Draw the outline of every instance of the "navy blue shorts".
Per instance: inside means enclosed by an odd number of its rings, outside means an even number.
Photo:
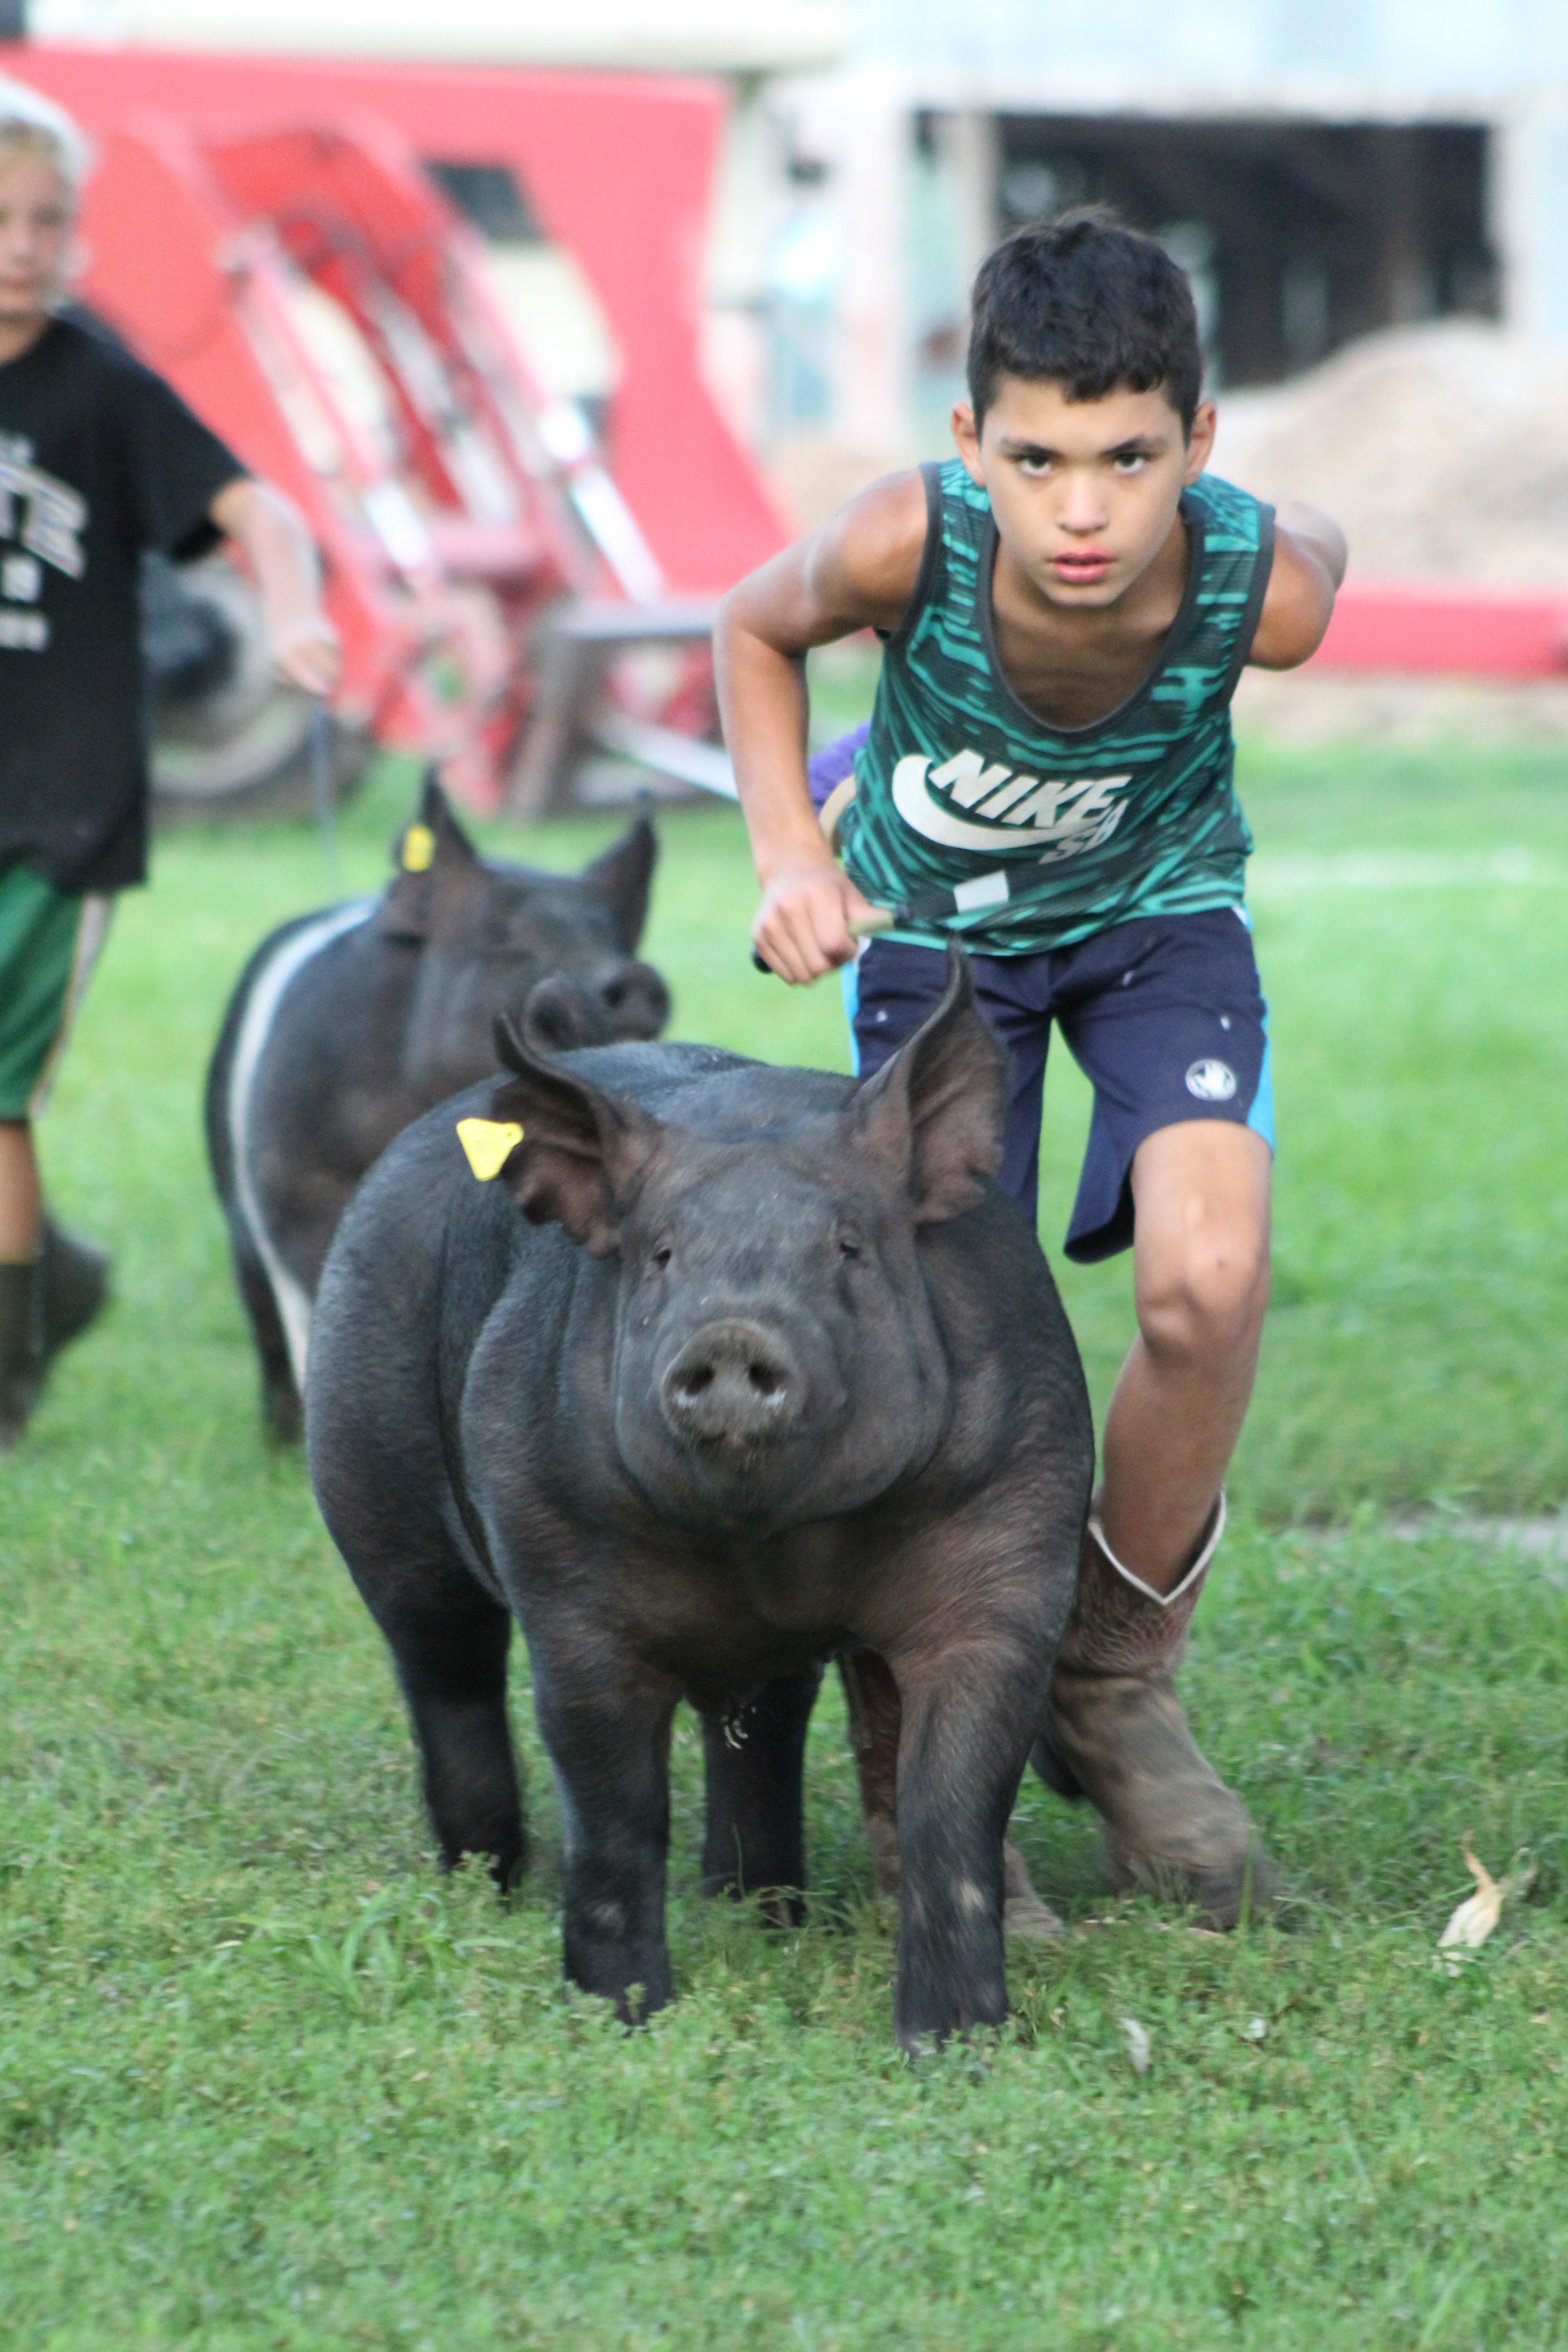
[[[1036,1219],[1043,1083],[1052,1021],[1094,1088],[1093,1115],[1065,1250],[1074,1261],[1097,1262],[1129,1247],[1133,1240],[1132,1160],[1142,1139],[1162,1128],[1199,1118],[1245,1124],[1274,1146],[1267,1015],[1246,916],[1227,908],[1128,921],[1068,948],[1033,956],[971,959],[980,1008],[1008,1055],[1009,1107],[1000,1182],[1033,1223]],[[945,959],[935,950],[877,939],[843,974],[858,1073],[868,1076],[918,1027],[942,993]]]

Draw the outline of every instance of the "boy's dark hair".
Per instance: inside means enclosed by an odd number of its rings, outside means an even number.
[[[1019,227],[987,256],[974,281],[967,374],[977,430],[1004,375],[1061,383],[1070,401],[1094,401],[1117,389],[1162,390],[1189,435],[1201,392],[1202,360],[1194,296],[1184,273],[1157,241],[1121,224],[1095,207]]]

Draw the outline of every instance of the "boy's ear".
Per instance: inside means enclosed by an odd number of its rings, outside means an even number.
[[[479,854],[458,822],[433,768],[426,774],[418,813],[394,839],[393,855],[398,870],[375,920],[383,935],[411,943],[424,943],[435,929],[441,902],[454,885],[468,881],[481,864]]]
[[[1190,485],[1199,478],[1211,459],[1215,437],[1216,410],[1213,401],[1203,401],[1194,412],[1192,426],[1186,436],[1186,453],[1184,472],[1184,484]]]
[[[500,1018],[494,1030],[498,1056],[510,1074],[492,1092],[486,1118],[498,1128],[521,1130],[497,1173],[531,1223],[556,1222],[593,1256],[611,1256],[618,1246],[622,1216],[659,1146],[663,1125],[623,1099],[595,1087],[530,1048],[510,1021]]]
[[[983,486],[980,456],[980,428],[976,422],[972,404],[965,399],[954,403],[951,415],[951,429],[956,450],[972,479],[978,486]]]

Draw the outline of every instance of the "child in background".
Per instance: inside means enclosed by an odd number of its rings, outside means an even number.
[[[1223,1482],[1251,1391],[1267,1297],[1272,1129],[1266,1022],[1243,898],[1249,835],[1235,795],[1229,702],[1244,664],[1283,669],[1305,661],[1323,636],[1346,556],[1338,527],[1307,507],[1273,511],[1204,471],[1214,438],[1190,287],[1159,244],[1092,212],[1020,230],[990,255],[975,280],[967,401],[952,412],[958,457],[885,479],[731,593],[716,635],[724,722],[763,893],[752,936],[771,968],[797,985],[843,965],[858,1071],[872,1073],[936,1005],[949,936],[970,948],[979,1003],[1009,1055],[1010,1111],[1000,1181],[1034,1223],[1043,1075],[1052,1021],[1095,1087],[1094,1116],[1066,1251],[1089,1262],[1132,1246],[1138,1328],[1102,1431],[1102,1471],[1036,1761],[1050,1784],[1099,1808],[1116,1883],[1179,1892],[1222,1927],[1267,1900],[1272,1876],[1247,1815],[1192,1741],[1172,1676],[1224,1523]],[[837,799],[842,871],[818,827],[807,775],[805,653],[868,626],[886,640],[874,717]],[[861,1658],[845,1677],[862,1723],[889,1710],[886,1668]],[[899,918],[858,955],[853,926],[873,927],[875,907]],[[819,793],[846,761],[821,762]]]
[[[91,1321],[106,1296],[107,1261],[45,1214],[32,1130],[107,928],[114,893],[145,879],[148,825],[146,717],[137,600],[138,557],[148,547],[184,558],[226,536],[242,551],[258,584],[279,677],[312,695],[330,692],[338,673],[336,635],[321,610],[316,554],[299,513],[275,491],[254,479],[158,376],[90,329],[57,316],[67,281],[87,149],[70,119],[26,86],[0,79],[0,1449],[21,1435],[53,1354]]]

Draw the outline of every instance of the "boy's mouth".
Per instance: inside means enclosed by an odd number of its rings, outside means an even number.
[[[1096,585],[1106,577],[1115,560],[1108,551],[1086,551],[1059,554],[1050,559],[1050,568],[1054,575],[1067,585]]]

